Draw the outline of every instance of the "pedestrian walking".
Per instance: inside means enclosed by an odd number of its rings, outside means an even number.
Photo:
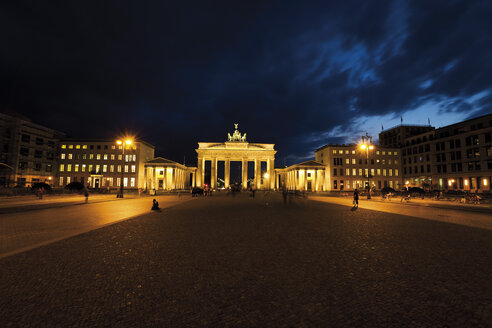
[[[85,199],[85,203],[88,203],[89,195],[88,190],[87,192],[87,188],[84,192]]]
[[[359,194],[358,190],[356,189],[355,188],[353,196],[353,200],[354,208],[358,208]]]
[[[287,190],[284,186],[282,192],[282,193],[284,204],[287,204],[287,200],[288,194]]]

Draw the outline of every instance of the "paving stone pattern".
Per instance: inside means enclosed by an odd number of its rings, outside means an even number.
[[[362,209],[352,211],[349,207],[298,199],[284,206],[279,195],[264,196],[259,193],[254,200],[241,195],[234,198],[218,195],[208,198],[198,198],[171,208],[132,219],[0,260],[0,327],[325,327],[336,326],[359,327],[492,327],[492,232],[487,230]]]

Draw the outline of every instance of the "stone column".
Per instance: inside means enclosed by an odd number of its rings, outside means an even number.
[[[304,172],[304,191],[307,191],[308,180],[307,177],[307,170],[303,170]]]
[[[204,162],[203,158],[199,157],[198,158],[196,176],[196,186],[198,187],[202,187],[203,185],[203,175],[204,177],[203,170]]]
[[[156,171],[157,173],[156,167],[151,168],[153,169],[153,174],[152,185],[152,189],[157,189],[157,182]]]
[[[248,165],[248,161],[246,159],[242,159],[242,186],[245,190],[247,187],[247,179]]]
[[[225,161],[224,168],[224,184],[225,188],[229,188],[230,182],[230,159],[226,159]]]
[[[217,180],[217,158],[213,158],[211,161],[211,187],[212,189],[216,188]]]
[[[257,159],[255,159],[255,177],[254,182],[256,189],[260,190],[261,176],[261,161]]]
[[[192,176],[191,180],[192,178],[191,183],[191,187],[195,187],[196,185],[196,172],[192,172]]]
[[[313,184],[312,190],[316,192],[317,191],[318,191],[317,181],[318,183],[317,175],[318,171],[316,168],[314,171],[313,181],[312,186]]]

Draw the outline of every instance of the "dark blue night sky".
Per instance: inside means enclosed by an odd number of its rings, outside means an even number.
[[[23,114],[37,122],[65,132],[72,137],[115,138],[123,131],[134,132],[141,138],[156,145],[156,154],[181,162],[184,156],[196,160],[195,149],[198,141],[224,141],[236,122],[251,142],[275,143],[278,151],[277,162],[291,164],[312,157],[314,149],[329,142],[351,142],[367,131],[376,138],[382,124],[387,128],[402,123],[427,124],[428,118],[434,126],[442,126],[492,111],[492,1],[190,1],[16,1],[0,3],[0,33],[2,44],[0,55],[0,111]]]

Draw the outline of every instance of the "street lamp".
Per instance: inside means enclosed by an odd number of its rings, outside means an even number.
[[[360,147],[361,149],[366,151],[366,164],[367,170],[368,188],[368,194],[367,199],[371,199],[371,195],[370,193],[371,189],[370,180],[370,171],[368,158],[368,154],[369,150],[373,150],[374,148],[374,146],[370,144],[361,144]]]
[[[124,165],[125,157],[125,149],[127,145],[131,145],[132,144],[132,140],[131,139],[127,139],[123,141],[122,140],[118,140],[117,139],[116,144],[122,147],[122,160],[121,171],[120,190],[118,194],[117,193],[117,198],[123,198],[123,189],[124,191],[123,178]]]

